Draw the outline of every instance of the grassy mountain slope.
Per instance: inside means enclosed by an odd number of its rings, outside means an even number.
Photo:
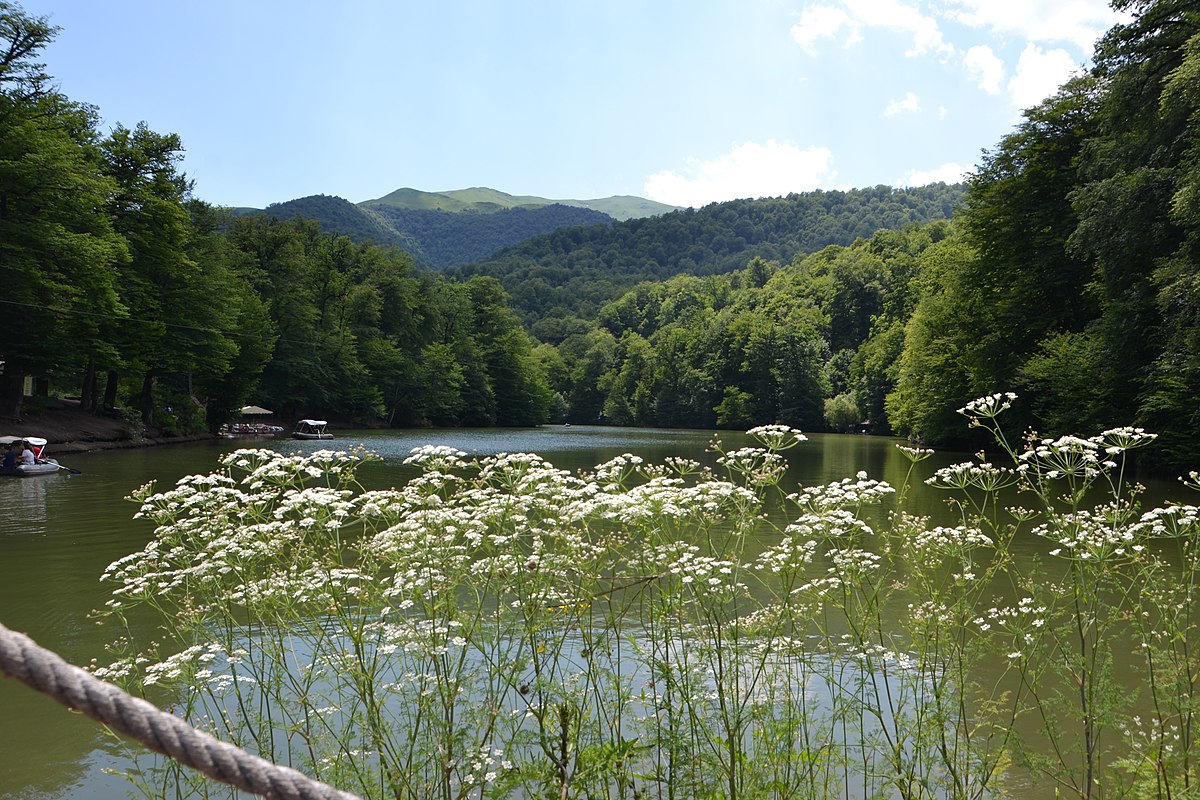
[[[560,205],[596,210],[618,220],[660,215],[677,209],[676,207],[634,196],[618,196],[590,200],[550,199],[534,196],[514,196],[485,186],[466,189],[441,192],[426,192],[409,188],[398,189],[382,197],[360,203],[363,207],[376,209],[385,207],[408,210],[435,210],[449,212],[478,212],[485,213],[514,208]]]
[[[355,204],[336,196],[316,195],[274,204],[263,210],[244,208],[230,209],[237,216],[265,213],[281,219],[304,218],[316,221],[326,233],[342,234],[357,241],[397,247],[411,253],[421,266],[437,268],[486,259],[506,247],[559,228],[609,223],[618,220],[661,214],[674,208],[641,198],[624,196],[582,201],[575,200],[555,201],[533,196],[514,196],[490,188],[481,187],[439,193],[403,188],[377,199]]]

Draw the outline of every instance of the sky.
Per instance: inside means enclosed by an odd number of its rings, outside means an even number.
[[[1095,41],[1122,18],[1100,0],[427,0],[16,0],[28,12],[61,28],[43,55],[48,72],[68,98],[97,106],[105,133],[117,124],[180,135],[185,152],[182,168],[195,183],[194,195],[215,205],[260,207],[314,194],[334,195],[358,203],[405,187],[434,192],[484,186],[512,194],[583,200],[630,194],[680,206],[809,191],[959,181],[1020,122],[1022,109],[1035,105],[1089,63]]]

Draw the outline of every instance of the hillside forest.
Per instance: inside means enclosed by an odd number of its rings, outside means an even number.
[[[12,4],[0,3],[0,280],[9,323],[0,337],[0,416],[18,417],[23,404],[76,395],[85,407],[173,430],[213,429],[251,401],[291,417],[310,415],[379,426],[527,425],[551,422],[733,428],[780,421],[804,429],[896,434],[938,445],[975,447],[956,410],[981,393],[1015,391],[1019,424],[1047,435],[1135,424],[1159,432],[1157,459],[1194,464],[1200,451],[1200,11],[1185,0],[1114,0],[1132,20],[1109,31],[1097,45],[1092,67],[1036,107],[983,157],[964,185],[819,192],[725,203],[628,220],[574,221],[512,244],[471,262],[437,231],[461,232],[462,219],[393,213],[385,221],[400,239],[333,232],[318,205],[358,218],[359,212],[325,201],[295,214],[236,214],[203,203],[180,168],[182,139],[137,125],[99,132],[97,109],[59,94],[39,56],[56,29]],[[34,376],[38,397],[22,401],[24,377]]]

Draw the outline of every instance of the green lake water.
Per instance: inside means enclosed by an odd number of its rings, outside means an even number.
[[[137,507],[123,498],[151,479],[164,489],[186,474],[213,472],[221,454],[240,447],[267,447],[287,452],[348,447],[361,443],[384,459],[364,466],[358,474],[367,488],[384,488],[404,481],[411,472],[401,464],[412,448],[424,444],[448,444],[475,455],[503,452],[537,452],[561,468],[584,469],[628,451],[656,463],[668,456],[685,456],[712,464],[714,457],[705,451],[713,433],[704,431],[625,429],[578,426],[512,430],[445,430],[340,432],[333,442],[301,442],[288,439],[229,440],[62,456],[62,463],[82,472],[21,479],[0,478],[0,620],[75,664],[104,663],[106,635],[90,616],[108,597],[99,577],[109,563],[143,546],[153,532],[148,522],[132,520]],[[0,797],[28,800],[69,797],[124,798],[130,788],[124,779],[105,773],[128,763],[97,724],[10,680],[0,682]],[[869,477],[900,485],[910,464],[895,448],[896,440],[861,436],[814,435],[806,445],[789,452],[789,485],[827,483],[865,470]],[[963,454],[940,454],[918,465],[908,503],[910,511],[951,521],[945,506],[946,493],[925,488],[920,482],[939,467],[969,458]],[[1147,481],[1147,502],[1187,495],[1177,480]],[[750,444],[742,434],[722,434],[728,448]]]

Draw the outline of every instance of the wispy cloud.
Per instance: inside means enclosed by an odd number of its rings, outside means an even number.
[[[801,13],[800,22],[791,28],[791,36],[809,55],[816,56],[815,41],[824,38],[836,38],[839,32],[846,29],[849,34],[846,44],[851,44],[858,40],[854,23],[843,9],[826,6],[816,5],[805,8]]]
[[[831,183],[837,175],[832,168],[833,154],[827,147],[800,148],[792,144],[771,139],[764,143],[748,142],[735,146],[730,152],[706,161],[693,160],[682,169],[662,170],[646,178],[643,191],[648,198],[661,202],[686,207],[699,207],[709,203],[744,198],[779,196],[794,192],[811,191]]]
[[[840,0],[840,5],[811,4],[801,11],[800,21],[791,28],[792,38],[811,55],[816,55],[816,43],[819,39],[844,37],[844,45],[850,45],[862,41],[862,28],[881,28],[913,36],[912,45],[905,55],[916,56],[932,53],[946,57],[954,53],[954,46],[945,41],[935,18],[922,13],[916,6],[893,0]]]
[[[903,99],[890,102],[883,113],[884,117],[892,117],[904,113],[915,113],[921,110],[920,102],[918,97],[914,92],[908,91]]]

